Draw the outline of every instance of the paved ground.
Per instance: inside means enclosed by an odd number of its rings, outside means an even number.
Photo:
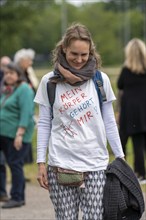
[[[53,209],[52,205],[49,199],[48,191],[41,188],[41,187],[27,183],[26,188],[26,205],[19,208],[7,209],[0,209],[0,220],[54,220]]]
[[[26,205],[22,207],[18,208],[10,209],[4,209],[0,208],[0,220],[55,220],[54,215],[53,207],[49,199],[49,196],[47,190],[45,190],[36,185],[28,184],[27,182],[26,191]],[[140,220],[146,220],[146,212],[145,212],[142,219]],[[2,203],[0,204],[1,206],[2,204]],[[146,197],[145,200],[146,202]]]

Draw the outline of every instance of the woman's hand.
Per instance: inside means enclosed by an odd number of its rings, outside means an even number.
[[[25,132],[25,128],[23,127],[18,127],[16,134],[16,136],[14,140],[14,145],[15,149],[19,151],[22,147],[23,145],[22,141],[23,143],[23,136]]]
[[[117,112],[115,113],[115,117],[117,125],[119,125],[120,114],[121,113]]]
[[[49,190],[49,186],[48,182],[47,171],[45,164],[46,163],[38,163],[38,174],[37,179],[41,187],[43,187],[45,189]]]
[[[16,135],[15,139],[14,140],[14,146],[17,151],[18,151],[22,148],[22,144],[23,136],[21,135]]]

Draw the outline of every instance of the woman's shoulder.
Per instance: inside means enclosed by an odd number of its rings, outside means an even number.
[[[55,74],[53,73],[55,72],[51,71],[49,72],[42,77],[41,81],[43,82],[47,82],[49,79],[51,77]]]
[[[18,93],[24,93],[22,92],[27,93],[34,94],[34,92],[30,85],[26,82],[22,82],[18,87]]]
[[[111,84],[110,79],[108,75],[109,74],[104,73],[106,72],[101,72],[102,79],[103,81],[103,85],[104,89],[107,89],[111,87]]]
[[[135,78],[140,77],[146,77],[146,71],[143,73],[138,72],[140,73],[138,73],[134,71],[133,71],[129,68],[125,66],[124,66],[121,71],[121,74],[124,78],[124,76],[127,77],[128,76],[134,78],[132,77],[137,77]]]
[[[109,78],[107,74],[105,72],[101,71],[102,78],[105,79]]]
[[[30,85],[26,82],[22,82],[18,87],[20,91],[21,90],[31,89]]]
[[[109,77],[105,72],[101,71],[102,81],[103,79],[103,84],[110,81],[109,78]]]
[[[121,71],[121,73],[125,74],[130,73],[131,75],[132,72],[128,67],[124,66],[123,67]]]

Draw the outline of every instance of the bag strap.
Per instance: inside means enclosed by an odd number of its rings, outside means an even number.
[[[107,101],[105,92],[103,86],[103,81],[102,77],[101,72],[97,70],[95,74],[92,79],[93,79],[93,81],[95,85],[96,90],[99,98],[100,109],[102,110],[102,103],[105,101]],[[47,91],[49,102],[51,106],[52,117],[53,119],[53,105],[55,100],[56,84],[57,83],[53,83],[49,81],[47,83]]]
[[[49,102],[51,106],[51,116],[53,119],[53,106],[55,99],[56,85],[57,84],[49,81],[47,83],[47,91]]]
[[[103,79],[100,71],[98,69],[95,74],[92,79],[93,79],[93,81],[95,85],[96,90],[99,98],[100,109],[102,110],[102,103],[105,101],[107,101],[106,94],[103,87]]]

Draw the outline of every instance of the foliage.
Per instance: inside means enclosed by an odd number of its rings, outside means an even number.
[[[116,1],[118,0],[107,0],[108,4],[105,4],[105,9],[107,10],[111,10],[116,12],[118,8],[121,11],[125,10],[126,8],[133,9],[137,8],[138,9],[142,11],[144,11],[144,8],[145,4],[144,0],[120,0]]]
[[[146,33],[145,29],[146,15],[146,3],[142,0],[132,0],[121,1],[111,0],[104,2],[100,2],[88,4],[84,4],[79,7],[61,1],[58,3],[54,0],[13,0],[1,0],[0,9],[0,26],[1,30],[0,35],[0,40],[1,44],[0,51],[0,56],[4,55],[8,55],[12,57],[17,50],[24,47],[27,48],[31,47],[36,51],[37,55],[42,54],[46,57],[48,63],[50,51],[51,52],[56,44],[60,39],[63,33],[63,25],[68,26],[73,22],[79,22],[85,24],[91,32],[97,49],[102,56],[104,65],[119,64],[123,63],[123,48],[125,45],[131,38],[136,37],[140,38],[144,40]],[[66,12],[66,14],[62,14]]]
[[[11,54],[13,51],[18,49],[22,44],[21,36],[24,32],[24,29],[27,30],[27,21],[30,19],[31,15],[31,10],[25,4],[23,5],[16,4],[18,3],[14,1],[5,1],[5,2],[0,8],[0,18],[1,24],[0,22],[1,28],[0,36],[1,46],[1,53]],[[22,20],[23,18],[23,22],[22,24]]]

